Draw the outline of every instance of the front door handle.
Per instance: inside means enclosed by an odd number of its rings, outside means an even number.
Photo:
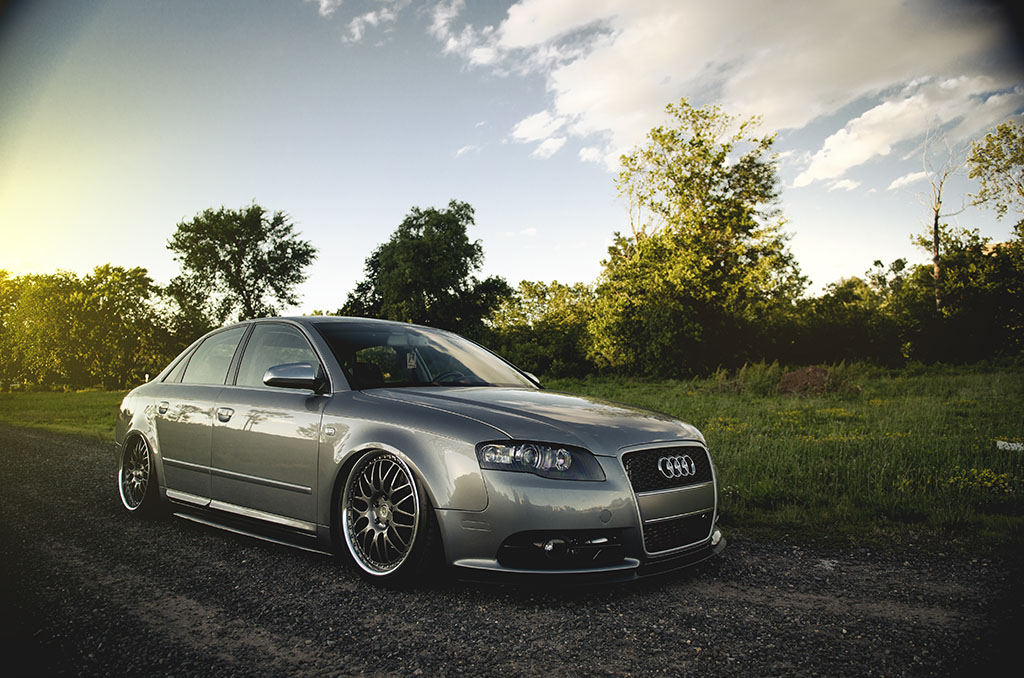
[[[158,404],[158,414],[166,414],[168,410],[169,406],[169,401],[163,401]]]
[[[227,423],[231,418],[235,410],[225,407],[221,407],[217,409],[217,417],[219,421],[223,423]]]

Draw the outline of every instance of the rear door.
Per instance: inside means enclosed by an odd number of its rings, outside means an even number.
[[[273,388],[263,384],[264,373],[272,366],[303,361],[323,369],[317,354],[299,328],[286,323],[260,322],[255,325],[242,354],[235,383],[224,388],[219,397],[213,423],[212,454],[212,487],[214,507],[307,531],[315,531],[315,499],[320,428],[323,409],[329,397],[306,389]]]
[[[234,355],[246,328],[242,325],[210,335],[196,348],[179,369],[175,369],[154,393],[155,418],[160,452],[162,457],[165,485],[171,498],[202,504],[208,503],[211,496],[210,468],[212,425],[217,399],[223,389]]]

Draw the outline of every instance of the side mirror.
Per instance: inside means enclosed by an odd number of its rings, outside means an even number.
[[[533,382],[539,387],[540,386],[541,386],[539,379],[533,373],[524,371],[523,373]]]
[[[296,389],[309,389],[315,391],[319,391],[324,382],[323,376],[318,368],[309,363],[302,362],[277,365],[269,368],[264,374],[263,383],[268,386],[274,387]]]

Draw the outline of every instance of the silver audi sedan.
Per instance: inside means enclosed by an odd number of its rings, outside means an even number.
[[[415,325],[358,318],[298,317],[258,319],[215,330],[195,342],[151,381],[131,391],[122,402],[116,426],[117,485],[126,510],[146,514],[168,507],[181,517],[249,535],[319,551],[347,554],[367,577],[392,581],[409,580],[442,561],[466,578],[524,574],[626,580],[694,564],[722,550],[726,542],[718,528],[717,473],[700,431],[668,416],[599,400],[543,390],[535,378],[474,343],[448,332]]]

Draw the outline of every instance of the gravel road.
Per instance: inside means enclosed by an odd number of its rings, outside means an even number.
[[[986,561],[907,547],[880,555],[863,549],[824,551],[787,543],[735,538],[721,557],[688,572],[638,584],[559,590],[442,582],[397,592],[363,582],[352,567],[321,556],[240,537],[171,517],[143,521],[121,511],[114,484],[115,462],[108,444],[0,426],[0,606],[5,675],[427,675],[575,675],[850,676],[885,675],[953,675],[1000,668],[1019,636],[1022,606],[1020,557]]]

